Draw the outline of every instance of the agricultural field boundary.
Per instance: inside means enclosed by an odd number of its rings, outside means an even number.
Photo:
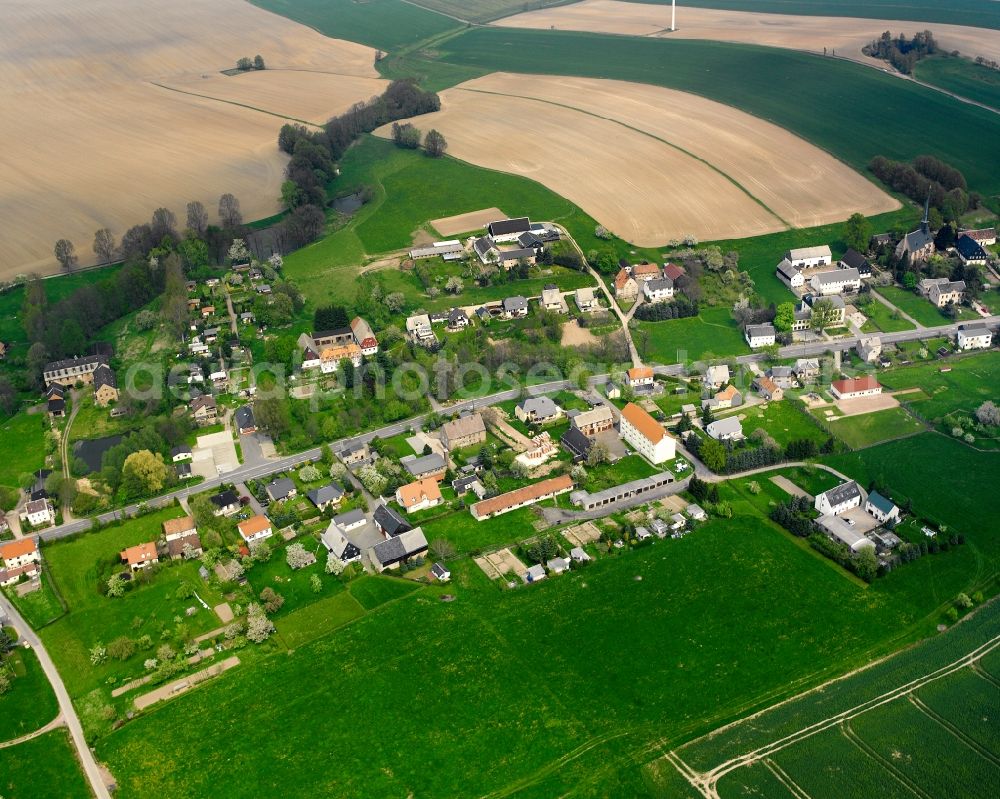
[[[817,734],[847,723],[858,716],[907,696],[925,685],[948,676],[965,668],[973,668],[982,658],[1000,646],[1000,633],[951,662],[878,695],[853,707],[813,723],[751,751],[725,761],[706,772],[700,773],[685,762],[675,750],[668,753],[666,758],[694,788],[706,797],[715,798],[719,796],[716,786],[720,779],[731,772],[770,757],[778,752]],[[743,719],[709,734],[714,735],[721,731],[744,723],[748,719]],[[865,670],[860,669],[838,678],[838,682]],[[803,695],[780,703],[785,705],[800,699]],[[769,708],[749,718],[755,718],[773,708]],[[818,689],[814,689],[807,694],[815,693]]]

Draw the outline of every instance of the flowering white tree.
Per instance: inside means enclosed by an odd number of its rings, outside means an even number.
[[[304,482],[313,482],[320,479],[321,475],[320,470],[315,466],[310,464],[302,467],[299,471],[299,477]]]
[[[313,573],[310,578],[310,582],[311,590],[315,593],[320,593],[322,590],[322,582],[319,575]]]
[[[99,643],[90,649],[89,654],[91,664],[96,666],[105,662],[107,655],[107,649],[101,644]]]
[[[253,603],[248,606],[247,627],[247,638],[251,641],[258,644],[264,642],[274,631],[274,624],[268,619],[260,605]]]
[[[374,466],[369,464],[361,468],[357,473],[358,478],[369,492],[374,495],[379,496],[384,492],[388,485],[388,480]]]
[[[115,574],[109,578],[107,586],[107,594],[109,597],[116,598],[124,595],[126,587],[126,583],[121,574]]]
[[[976,418],[981,424],[989,426],[1000,426],[1000,408],[992,401],[984,401],[976,411]]]
[[[234,262],[243,262],[250,259],[251,254],[243,238],[236,238],[233,241],[227,253],[230,260]]]
[[[338,575],[344,570],[345,564],[338,558],[332,555],[330,555],[327,560],[325,568],[326,573]]]
[[[309,564],[313,560],[310,556],[310,554],[301,543],[295,543],[290,545],[286,549],[286,561],[290,568],[295,569],[299,569]]]
[[[274,253],[268,258],[268,263],[274,270],[279,271],[283,268],[283,259],[280,253]]]
[[[346,468],[341,462],[335,462],[330,465],[329,474],[332,479],[342,479],[346,474]]]
[[[153,658],[149,658],[144,661],[144,668],[149,671],[152,671],[156,669],[158,665],[157,659]]]

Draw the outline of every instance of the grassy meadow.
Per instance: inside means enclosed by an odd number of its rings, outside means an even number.
[[[942,312],[927,299],[909,290],[897,286],[879,287],[877,291],[887,300],[912,318],[918,323],[928,327],[944,325],[949,322]]]
[[[633,337],[641,355],[652,362],[667,364],[709,359],[745,353],[748,349],[744,338],[732,317],[728,308],[704,308],[697,317],[657,322],[637,322],[637,330],[633,331]]]
[[[914,75],[917,79],[940,87],[948,91],[995,108],[1000,108],[1000,72],[983,65],[979,65],[966,58],[937,57],[921,60],[914,69]]]
[[[793,405],[794,400],[787,399],[782,401],[750,406],[742,406],[730,413],[724,412],[716,415],[721,416],[741,416],[743,430],[748,436],[758,428],[763,429],[783,447],[793,440],[809,439],[819,444],[828,439],[828,434],[818,425],[813,417]]]
[[[871,446],[888,440],[918,433],[926,429],[922,423],[902,408],[898,407],[865,414],[839,418],[829,422],[829,428],[834,435],[852,449],[858,449]]]
[[[11,688],[0,697],[0,742],[18,738],[42,727],[54,719],[59,712],[57,700],[34,651],[18,647],[4,660],[13,673]]]
[[[310,27],[331,38],[345,39],[385,50],[396,50],[458,27],[458,22],[443,15],[400,0],[368,0],[362,4],[350,0],[256,0],[255,4],[267,10],[287,17]]]
[[[0,422],[0,437],[3,441],[5,454],[0,467],[0,486],[18,487],[21,475],[28,474],[44,466],[45,451],[45,432],[49,427],[48,414],[29,414],[22,412]]]
[[[89,799],[92,795],[78,762],[67,732],[63,729],[57,729],[31,740],[9,748],[0,749],[0,794],[11,799],[51,799],[54,795],[64,799]]]
[[[693,92],[742,110],[786,128],[862,171],[876,154],[905,161],[923,153],[935,155],[963,171],[971,188],[990,195],[1000,190],[999,154],[985,157],[979,143],[1000,137],[1000,121],[995,114],[865,66],[787,50],[701,41],[627,37],[571,32],[475,28],[441,44],[442,61],[485,69],[538,74],[557,74],[629,80]],[[924,123],[914,127],[903,110],[920,106]],[[828,125],[829,114],[836,114],[838,126]]]
[[[584,570],[529,589],[498,592],[467,559],[454,564],[453,581],[446,589],[422,588],[290,653],[261,659],[252,671],[240,669],[129,723],[97,744],[99,757],[109,763],[126,797],[149,793],[248,796],[276,789],[294,793],[468,795],[516,788],[538,796],[559,794],[571,788],[590,796],[594,785],[631,784],[625,777],[644,754],[733,717],[749,705],[763,706],[863,659],[905,621],[888,596],[874,596],[757,518],[740,515],[731,520],[709,522],[688,538],[603,558]],[[245,765],[238,773],[204,751],[200,742],[225,738],[228,754]],[[316,739],[340,754],[322,769],[310,768]],[[268,754],[274,727],[282,729],[282,758]],[[246,710],[251,704],[268,725],[246,724]],[[443,589],[457,598],[446,605],[437,599]],[[700,618],[697,637],[691,635],[691,618]],[[330,691],[327,676],[336,673],[336,691]],[[732,680],[733,669],[739,668],[745,679]],[[398,758],[401,745],[412,755]],[[239,725],[239,737],[225,734]]]

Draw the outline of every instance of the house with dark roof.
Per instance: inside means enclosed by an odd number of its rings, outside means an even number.
[[[489,236],[485,236],[476,239],[473,243],[473,249],[480,261],[484,264],[491,263],[496,261],[498,252],[493,239]]]
[[[967,235],[960,235],[956,241],[955,250],[963,264],[968,265],[975,265],[986,266],[988,259],[988,254],[978,241]]]
[[[527,424],[543,424],[554,421],[562,417],[563,413],[561,408],[550,397],[544,396],[530,397],[523,400],[515,406],[515,415],[518,420]]]
[[[839,267],[845,269],[856,269],[863,280],[872,277],[872,268],[868,259],[863,255],[850,247],[838,262]]]
[[[463,308],[452,308],[448,313],[446,321],[446,329],[450,331],[456,331],[461,330],[467,327],[471,324],[471,320]]]
[[[106,354],[98,354],[83,357],[60,360],[47,363],[43,368],[43,376],[46,386],[57,383],[67,386],[71,386],[78,382],[86,384],[92,382],[94,373],[101,364],[107,364],[108,358]]]
[[[248,405],[244,405],[237,409],[235,413],[235,424],[239,433],[242,435],[255,433],[257,428],[252,408]]]
[[[498,242],[515,241],[524,233],[532,231],[529,217],[518,217],[495,221],[488,224],[486,229],[489,236]]]
[[[397,568],[404,562],[425,553],[428,549],[428,543],[420,526],[406,531],[397,536],[378,543],[372,548],[371,564],[380,572],[389,569]]]
[[[340,486],[334,483],[330,483],[321,487],[307,491],[306,496],[321,512],[331,506],[338,506],[344,497],[344,491]]]
[[[345,465],[353,465],[367,460],[370,456],[370,450],[367,443],[363,442],[345,445],[340,451],[339,456]]]
[[[269,498],[273,501],[281,501],[293,497],[297,495],[297,489],[294,481],[288,478],[279,478],[274,480],[266,486],[266,492]]]
[[[544,249],[542,240],[532,231],[527,231],[519,235],[516,240],[520,248],[533,250],[536,256],[540,256]]]
[[[792,289],[804,287],[805,279],[800,269],[794,266],[790,260],[785,258],[776,266],[776,276]]]
[[[486,493],[485,487],[482,483],[477,474],[473,474],[460,477],[452,482],[452,487],[455,492],[456,496],[462,496],[467,493],[471,492],[479,499],[484,498]]]
[[[194,399],[190,405],[190,414],[192,418],[199,426],[203,426],[213,424],[217,421],[217,405],[215,399],[211,395],[205,394]]]
[[[578,428],[572,426],[560,437],[560,442],[565,449],[572,455],[574,462],[578,462],[585,461],[591,448],[594,444],[594,440],[586,435]]]
[[[235,492],[231,490],[226,490],[209,497],[213,507],[213,514],[216,516],[231,515],[237,512],[240,508],[240,503],[239,498]]]
[[[397,512],[383,503],[380,503],[375,509],[373,516],[373,522],[378,531],[383,535],[389,538],[397,536],[412,529],[411,525]]]
[[[60,385],[58,390],[54,390],[57,384],[54,384],[47,393],[48,398],[47,403],[47,411],[51,417],[62,417],[65,413],[65,405],[64,392]]]
[[[342,529],[348,531],[363,527],[367,522],[365,514],[361,509],[355,509],[338,515],[333,518],[333,522]]]
[[[470,413],[443,424],[440,433],[442,443],[450,451],[484,443],[486,439],[486,428],[481,413]]]
[[[183,444],[185,445],[180,445],[171,449],[171,456],[172,462],[177,463],[183,461],[192,459],[192,449],[189,445]]]
[[[399,460],[401,464],[414,479],[433,478],[439,480],[443,479],[447,469],[447,462],[439,453],[431,453],[423,456],[407,456]]]
[[[962,324],[958,326],[956,334],[956,340],[958,349],[962,350],[979,349],[988,349],[992,344],[992,331],[985,323],[980,322]]]
[[[837,515],[853,508],[860,507],[862,499],[862,493],[856,481],[848,481],[817,495],[814,502],[815,509],[822,515]]]
[[[435,562],[430,569],[431,573],[439,582],[448,582],[451,577],[451,573],[443,563]]]
[[[861,288],[861,276],[857,268],[840,268],[818,273],[813,275],[810,282],[812,290],[818,295],[828,295],[855,292]]]
[[[513,269],[522,261],[533,265],[536,261],[536,255],[534,250],[529,248],[515,248],[508,250],[499,250],[497,256],[497,261],[499,265],[508,270]]]
[[[101,407],[105,407],[119,399],[119,391],[114,372],[106,363],[102,363],[93,372],[94,397],[95,405]]]
[[[893,502],[876,491],[872,491],[868,496],[865,505],[865,510],[874,518],[882,524],[899,520],[899,509]]]
[[[334,521],[330,523],[327,529],[321,536],[321,540],[329,555],[339,560],[345,565],[361,559],[361,550],[345,536],[345,530]]]
[[[768,346],[775,344],[776,338],[776,330],[772,324],[768,323],[747,325],[745,332],[745,338],[749,346],[753,349]]]

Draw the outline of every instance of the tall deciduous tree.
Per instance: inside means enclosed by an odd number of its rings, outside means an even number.
[[[232,193],[225,193],[220,197],[218,213],[223,227],[227,229],[232,229],[241,225],[243,220],[239,201]]]
[[[867,251],[871,239],[872,231],[871,225],[865,217],[859,213],[854,213],[848,219],[845,225],[844,234],[844,240],[847,245],[859,252],[863,253]]]
[[[111,231],[107,228],[101,228],[95,232],[95,236],[93,244],[93,251],[100,261],[105,264],[110,263],[115,254],[116,246],[115,239]]]
[[[60,239],[55,243],[54,250],[55,257],[65,271],[71,271],[76,267],[78,260],[73,243],[67,239]]]
[[[427,154],[432,157],[437,158],[443,156],[447,149],[447,142],[444,136],[440,132],[435,129],[431,129],[426,135],[424,141],[424,147]]]
[[[208,226],[208,214],[204,204],[199,201],[190,201],[186,207],[186,228],[200,237],[204,235]]]
[[[149,450],[141,450],[131,454],[126,457],[122,471],[122,486],[128,495],[136,496],[158,492],[164,485],[167,474],[167,468],[163,460],[162,455],[153,453]]]

